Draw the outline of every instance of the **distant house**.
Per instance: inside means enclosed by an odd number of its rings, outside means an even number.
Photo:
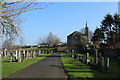
[[[84,45],[88,43],[88,30],[87,23],[86,21],[85,34],[82,34],[82,33],[78,31],[74,31],[74,32],[67,36],[67,45],[70,46],[79,46]]]
[[[61,42],[56,46],[66,46],[66,43]]]

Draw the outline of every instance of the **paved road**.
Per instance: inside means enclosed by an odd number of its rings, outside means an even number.
[[[55,53],[53,54],[52,55],[47,57],[48,58],[44,58],[44,59],[37,62],[19,71],[13,74],[12,74],[6,78],[65,78],[67,76],[64,72],[61,62],[60,55],[59,53]]]

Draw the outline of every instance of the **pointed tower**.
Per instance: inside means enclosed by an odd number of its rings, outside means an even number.
[[[87,23],[86,21],[85,31],[85,35],[89,36],[88,35],[88,28]]]
[[[87,38],[88,41],[88,36],[89,30],[87,24],[87,20],[86,22],[85,30],[85,34]]]

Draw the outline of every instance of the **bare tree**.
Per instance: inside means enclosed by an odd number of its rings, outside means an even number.
[[[7,40],[3,42],[2,47],[4,49],[10,50],[13,43],[13,41],[11,40]]]
[[[46,43],[46,38],[42,37],[44,38],[39,38],[39,41],[38,39],[37,44],[38,44]]]
[[[89,36],[89,41],[91,42],[92,41],[93,33],[92,31],[89,31],[88,38]]]
[[[85,34],[85,28],[81,28],[80,31],[82,34]]]
[[[51,33],[53,32],[50,32],[47,37],[46,40],[47,43],[52,46],[55,45],[55,46],[60,43],[60,39],[56,36]]]
[[[59,44],[60,43],[60,39],[55,35],[51,34],[53,33],[51,31],[46,38],[40,38],[38,42],[39,43],[45,43],[49,45],[50,46],[55,46]]]
[[[10,39],[14,39],[16,35],[17,36],[18,36],[20,27],[18,25],[19,22],[18,21],[19,15],[28,11],[39,9],[43,9],[47,7],[48,5],[47,3],[41,2],[35,2],[38,0],[29,0],[29,2],[26,0],[19,0],[15,2],[11,1],[7,2],[6,0],[2,0],[1,2],[0,0],[0,10],[2,14],[0,14],[0,18],[1,18],[0,24],[2,27],[2,31],[4,35],[3,38],[4,36]]]
[[[21,46],[23,46],[25,41],[23,36],[19,36],[19,41]]]

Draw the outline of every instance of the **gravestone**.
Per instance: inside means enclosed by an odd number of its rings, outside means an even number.
[[[87,65],[89,61],[88,57],[89,59],[89,53],[86,53],[86,63]]]
[[[16,60],[18,60],[18,50],[15,51]]]
[[[24,58],[23,50],[21,50],[21,60],[25,59]]]
[[[90,64],[94,64],[94,59],[95,58],[91,57],[90,62]]]
[[[102,55],[103,54],[99,53],[98,64],[100,67],[101,65]]]
[[[95,49],[95,63],[97,66],[98,62],[98,49]]]
[[[10,62],[12,62],[13,58],[13,51],[11,50],[9,51],[10,55]]]
[[[39,50],[39,57],[41,53],[41,50]]]
[[[33,50],[33,57],[35,57],[35,50]]]
[[[104,70],[105,72],[109,72],[109,58],[108,57],[104,57]]]
[[[78,60],[80,60],[80,56],[78,54],[77,59]]]
[[[30,55],[31,53],[31,57],[33,57],[33,50],[31,50]]]
[[[39,50],[36,50],[36,56],[39,56]]]
[[[104,57],[101,57],[101,68],[103,71],[104,73]]]
[[[18,53],[18,62],[21,62],[21,50],[19,50]]]
[[[25,59],[26,55],[25,57],[25,52],[27,51],[23,50],[23,59]]]
[[[75,55],[74,50],[72,50],[72,56],[74,59]]]
[[[7,57],[7,51],[5,50],[3,51],[4,57]]]
[[[29,50],[29,55],[28,53],[30,59],[31,57],[31,50]]]
[[[29,51],[27,49],[26,53],[27,57],[26,55],[27,60],[29,57]]]

